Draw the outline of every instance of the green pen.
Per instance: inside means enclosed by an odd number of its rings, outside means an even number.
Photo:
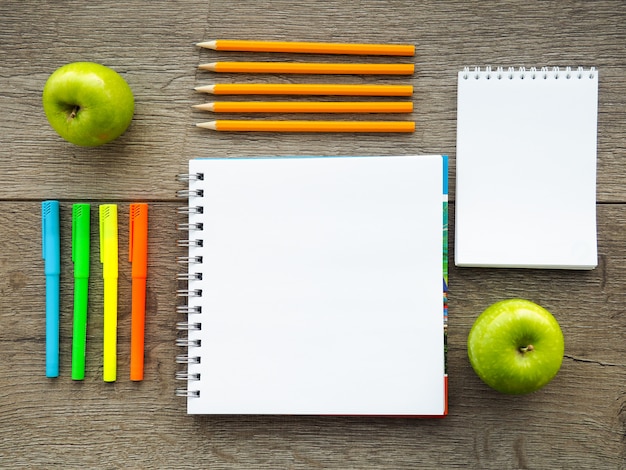
[[[74,317],[72,351],[72,363],[71,376],[73,380],[83,380],[85,375],[86,338],[88,298],[88,285],[90,258],[90,204],[73,204],[72,217],[72,260],[74,264]]]

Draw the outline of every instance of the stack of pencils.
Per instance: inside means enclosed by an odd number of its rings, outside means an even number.
[[[413,109],[412,101],[216,101],[194,106],[197,110],[219,113],[411,113]],[[410,121],[348,121],[332,120],[328,121],[292,120],[217,120],[195,124],[199,127],[219,131],[309,132],[414,132],[415,123]],[[414,88],[410,85],[319,84],[219,84],[197,87],[196,91],[220,95],[302,95],[399,97],[412,95]],[[367,63],[300,63],[278,62],[214,62],[200,65],[200,69],[214,72],[243,73],[263,73],[332,75],[337,74],[372,75],[412,75],[415,65],[402,63],[373,64]],[[414,56],[414,45],[387,44],[359,44],[226,40],[217,40],[196,44],[201,47],[219,51],[266,52],[361,55]]]

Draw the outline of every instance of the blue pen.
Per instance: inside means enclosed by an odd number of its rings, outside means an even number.
[[[42,251],[45,264],[44,270],[46,279],[46,377],[59,377],[59,324],[60,310],[59,306],[60,288],[60,246],[59,201],[42,201]]]

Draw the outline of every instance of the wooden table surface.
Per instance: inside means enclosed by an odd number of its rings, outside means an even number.
[[[0,468],[438,468],[626,469],[626,273],[626,6],[623,1],[516,2],[363,0],[279,1],[64,1],[2,0],[0,10]],[[598,143],[598,204],[599,266],[591,272],[450,268],[449,417],[437,420],[318,417],[187,417],[184,399],[175,397],[177,297],[176,258],[184,249],[177,247],[177,174],[185,171],[189,158],[221,156],[447,154],[451,157],[451,217],[454,212],[456,109],[456,73],[464,66],[596,66],[600,72]],[[213,117],[190,108],[210,98],[194,92],[193,87],[218,82],[302,82],[302,77],[216,75],[196,69],[202,61],[275,59],[266,54],[220,53],[195,48],[195,42],[219,38],[398,43],[416,44],[412,77],[333,77],[332,82],[413,84],[416,132],[410,135],[256,134],[214,133],[191,125]],[[477,315],[492,302],[509,297],[525,297],[550,309],[560,322],[567,342],[561,373],[543,390],[527,396],[504,396],[486,387],[471,370],[466,353],[466,336]],[[70,210],[73,202],[120,204],[119,358],[117,383],[102,383],[102,284],[97,242],[93,244],[86,375],[84,382],[71,381],[72,268],[70,260]],[[47,77],[60,65],[79,60],[95,61],[116,69],[130,83],[136,98],[136,113],[129,131],[115,142],[95,149],[79,148],[60,139],[46,122],[40,96]],[[128,204],[135,201],[150,202],[150,252],[146,332],[146,371],[143,383],[129,381],[130,265],[126,260]],[[62,276],[61,377],[45,379],[44,280],[40,241],[40,201],[59,198],[62,211]],[[299,60],[303,58],[281,54],[281,60]],[[329,78],[310,77],[310,81],[323,82]],[[97,224],[92,224],[92,236],[97,238]],[[319,60],[347,60],[329,56]]]

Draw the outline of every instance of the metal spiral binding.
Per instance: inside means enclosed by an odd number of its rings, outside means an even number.
[[[179,371],[177,372],[176,373],[176,379],[179,380],[192,381],[196,381],[200,380],[200,374],[198,373],[188,373],[184,371]]]
[[[196,390],[178,389],[177,389],[175,393],[177,397],[192,397],[196,398],[200,396],[200,392]]]
[[[203,207],[201,206],[183,206],[178,208],[178,213],[181,214],[202,214],[203,212]]]
[[[179,247],[186,247],[195,246],[199,247],[203,246],[203,240],[201,239],[181,239],[177,242]]]
[[[202,238],[193,234],[203,231],[203,224],[186,221],[176,225],[179,231],[188,233],[186,237],[178,240],[177,245],[188,249],[204,246]],[[191,267],[195,265],[201,265],[203,261],[202,256],[191,256],[187,255],[177,257],[177,263],[188,268],[177,275],[177,281],[182,282],[198,281],[202,279],[201,268],[196,273]],[[184,337],[176,338],[176,346],[188,349],[187,354],[176,355],[176,363],[188,366],[200,363],[200,357],[192,353],[193,348],[201,347],[201,340]],[[181,331],[198,331],[202,329],[201,321],[182,321],[176,323],[176,330]],[[191,288],[188,284],[187,288],[177,289],[177,296],[189,299],[202,297],[202,289]],[[176,309],[177,313],[189,316],[202,313],[200,305],[184,305],[178,305]],[[200,380],[200,373],[191,373],[186,370],[176,371],[176,379],[189,383]],[[178,214],[190,216],[203,213],[203,207],[199,205],[188,205],[177,208]],[[200,198],[204,196],[203,189],[184,189],[176,192],[178,198]],[[204,175],[201,173],[177,174],[177,180],[182,183],[188,183],[204,180]],[[186,387],[176,388],[175,395],[181,397],[194,398],[200,396],[200,392]]]
[[[200,361],[200,357],[196,356],[191,356],[183,354],[176,356],[176,363],[181,364],[198,364],[202,361]]]
[[[176,228],[180,231],[190,231],[195,230],[202,231],[203,229],[203,224],[201,223],[179,223]]]
[[[190,331],[192,330],[197,331],[201,330],[201,328],[202,324],[198,322],[191,323],[187,322],[177,322],[176,324],[176,328],[177,330],[186,331]]]
[[[200,306],[199,306],[178,305],[180,306],[177,306],[177,313],[189,315],[190,314],[197,314],[202,313],[201,308]]]
[[[462,78],[466,80],[473,78],[477,80],[483,78],[488,80],[493,79],[500,80],[507,79],[511,80],[516,79],[525,79],[530,78],[531,80],[540,79],[564,79],[568,80],[573,79],[582,79],[586,78],[593,79],[596,73],[596,68],[591,66],[588,70],[583,67],[577,67],[575,71],[571,67],[567,67],[563,70],[559,67],[542,67],[538,70],[536,67],[532,67],[527,71],[525,67],[509,67],[505,69],[504,67],[498,67],[494,70],[489,66],[483,68],[479,67],[465,67],[461,73]]]
[[[187,382],[200,380],[200,373],[189,373],[185,371],[177,371],[175,376],[176,380],[179,380]],[[200,395],[199,391],[195,390],[191,390],[184,388],[180,388],[175,391],[176,396],[181,397],[199,397]]]
[[[202,280],[202,273],[178,273],[177,276],[177,280],[182,281],[198,280]]]
[[[202,295],[202,290],[200,289],[181,289],[177,290],[177,296],[182,297],[201,297]]]
[[[181,256],[177,258],[177,262],[180,264],[201,264],[202,262],[202,257],[200,256],[191,257],[185,256]]]
[[[177,338],[176,343],[177,346],[182,347],[200,347],[201,345],[201,340],[197,339],[195,340],[190,340],[187,338]]]
[[[177,176],[177,180],[182,183],[187,183],[191,181],[199,181],[204,180],[204,175],[201,173],[196,173],[194,174],[178,174]]]
[[[203,190],[200,189],[196,190],[192,190],[187,189],[183,190],[178,190],[176,196],[182,198],[187,198],[191,196],[202,197],[203,195]]]

